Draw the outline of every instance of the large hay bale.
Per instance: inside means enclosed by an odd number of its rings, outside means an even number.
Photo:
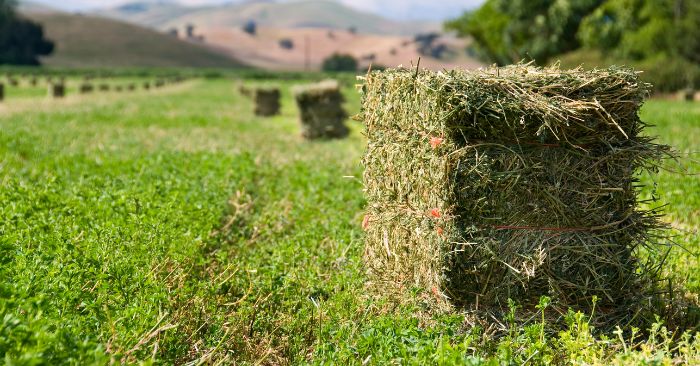
[[[341,138],[349,135],[349,130],[344,122],[347,118],[347,114],[342,106],[344,99],[340,90],[339,83],[334,80],[327,80],[319,83],[305,86],[296,86],[293,91],[295,98],[301,114],[300,118],[302,130],[302,136],[308,139],[329,138]]]
[[[269,87],[258,87],[253,92],[253,100],[255,105],[255,109],[254,111],[257,116],[273,116],[280,113],[280,98],[281,94],[279,88]]]
[[[61,82],[54,82],[49,84],[48,89],[48,93],[49,97],[56,98],[63,98],[65,95],[65,84]]]
[[[639,208],[637,172],[653,168],[670,150],[642,134],[645,125],[637,113],[649,89],[632,70],[614,68],[594,71],[546,69],[522,65],[469,72],[465,71],[437,72],[409,70],[391,70],[368,75],[362,88],[363,117],[369,146],[363,160],[367,201],[365,262],[373,286],[383,291],[423,288],[433,309],[449,309],[453,306],[505,309],[510,298],[529,308],[546,294],[564,311],[569,307],[589,309],[593,295],[602,300],[597,311],[627,311],[624,306],[640,295],[647,267],[643,267],[636,254],[640,245],[655,248],[657,237],[651,232],[661,226],[657,212]]]

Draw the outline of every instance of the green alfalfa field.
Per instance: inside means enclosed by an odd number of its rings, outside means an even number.
[[[283,91],[282,115],[271,118],[255,118],[250,100],[238,94],[233,79],[196,79],[148,92],[74,95],[60,101],[46,99],[44,87],[12,91],[0,107],[0,362],[8,365],[173,364],[467,364],[510,365],[537,364],[700,364],[700,341],[694,333],[669,332],[662,321],[644,330],[626,326],[601,332],[588,326],[587,314],[568,314],[568,328],[553,333],[537,318],[526,324],[505,324],[510,330],[495,337],[460,314],[428,316],[420,309],[367,295],[363,266],[363,198],[360,161],[365,144],[360,122],[348,121],[353,133],[345,140],[306,142],[300,138],[296,109],[288,87],[308,80],[277,80]],[[648,131],[676,148],[682,158],[654,177],[644,176],[645,196],[658,196],[679,246],[668,257],[665,270],[691,304],[700,294],[700,238],[700,167],[697,144],[700,140],[700,104],[653,99],[643,107],[642,118],[656,126]],[[345,78],[346,107],[351,114],[359,112],[359,97],[350,78]]]

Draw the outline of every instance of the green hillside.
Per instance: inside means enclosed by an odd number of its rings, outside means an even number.
[[[43,25],[48,38],[56,42],[56,49],[53,55],[41,61],[49,66],[70,67],[237,67],[241,64],[227,56],[201,45],[186,42],[165,34],[123,22],[99,17],[51,12],[30,12],[27,16]]]

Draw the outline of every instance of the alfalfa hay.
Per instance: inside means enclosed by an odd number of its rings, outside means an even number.
[[[255,105],[255,109],[254,111],[257,116],[273,116],[279,114],[281,106],[280,101],[281,94],[279,88],[271,87],[257,87],[252,92],[253,100]]]
[[[670,150],[642,134],[645,126],[637,114],[649,89],[632,70],[618,68],[590,71],[516,66],[480,70],[440,72],[409,70],[390,70],[366,75],[361,91],[368,146],[364,160],[364,183],[368,205],[365,219],[366,239],[365,262],[372,286],[380,291],[422,289],[436,310],[454,307],[507,309],[510,298],[527,307],[536,305],[541,296],[550,296],[564,313],[567,307],[589,309],[594,297],[599,299],[599,308],[609,312],[634,311],[624,306],[641,294],[646,275],[658,269],[658,262],[645,263],[638,258],[638,249],[645,245],[651,254],[661,247],[659,211],[641,209],[637,173],[643,170],[654,171]]]
[[[342,106],[344,99],[340,90],[339,83],[334,80],[327,80],[319,83],[303,86],[298,86],[294,88],[293,93],[300,111],[301,117],[302,136],[308,139],[331,138],[341,138],[347,136],[350,131],[344,123],[347,118],[347,114]]]

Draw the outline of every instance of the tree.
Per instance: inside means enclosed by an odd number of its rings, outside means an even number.
[[[323,71],[357,71],[358,67],[358,63],[356,59],[350,55],[334,54],[323,61],[322,68]]]
[[[257,31],[257,25],[255,21],[251,20],[249,20],[243,27],[243,31],[253,36],[255,36]]]
[[[15,11],[16,4],[14,0],[0,0],[0,64],[33,65],[39,65],[38,56],[48,55],[53,52],[54,44],[44,38],[43,28],[39,25],[25,19],[20,18]]]
[[[601,4],[604,0],[488,0],[483,6],[472,14],[466,14],[459,18],[446,24],[447,29],[456,31],[463,36],[473,36],[477,50],[486,60],[500,64],[516,62],[525,59],[532,59],[539,63],[545,63],[552,57],[578,48],[580,44],[576,36],[581,21]]]

